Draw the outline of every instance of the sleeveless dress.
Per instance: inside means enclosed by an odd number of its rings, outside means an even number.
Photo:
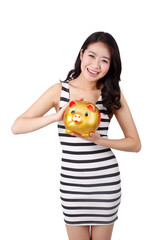
[[[59,137],[62,148],[62,156],[60,188],[61,202],[63,210],[64,218],[65,223],[69,225],[105,225],[114,223],[118,217],[118,208],[120,203],[121,195],[120,175],[119,168],[116,158],[111,149],[71,135],[66,133],[66,132],[63,120],[57,123]],[[110,120],[107,114],[105,114],[105,108],[102,104],[102,97],[101,94],[95,106],[100,110],[101,116],[101,121],[97,131],[103,138],[107,138],[108,127],[110,122]],[[69,82],[62,82],[62,87],[60,101],[60,110],[69,100]]]

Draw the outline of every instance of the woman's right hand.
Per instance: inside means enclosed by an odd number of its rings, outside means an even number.
[[[62,121],[63,119],[64,114],[67,107],[68,107],[69,103],[65,104],[56,114],[56,117],[57,121]]]

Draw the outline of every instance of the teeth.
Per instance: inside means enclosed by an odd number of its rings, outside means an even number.
[[[93,72],[92,70],[88,69],[89,72],[95,75],[99,74],[97,73],[99,72]]]

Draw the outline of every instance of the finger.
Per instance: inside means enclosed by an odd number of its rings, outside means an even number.
[[[84,99],[85,98],[80,98],[78,99],[74,101],[83,101]]]
[[[91,137],[95,137],[96,135],[96,133],[92,132],[90,134]]]
[[[62,117],[63,117],[67,108],[69,104],[69,103],[65,104],[61,109],[62,113]]]
[[[95,139],[100,138],[100,135],[98,133],[94,132],[92,132],[91,134],[90,132],[90,137]]]
[[[63,107],[64,109],[68,107],[69,103],[70,102],[66,103]]]
[[[71,135],[75,136],[80,137],[81,135],[77,133],[71,133]]]
[[[70,103],[65,104],[61,109],[63,111],[65,111],[67,108],[69,104]]]

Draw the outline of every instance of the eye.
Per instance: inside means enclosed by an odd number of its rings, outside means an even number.
[[[107,63],[109,62],[105,60],[104,60],[101,61]]]
[[[94,55],[91,55],[90,53],[89,57],[94,58]]]
[[[88,116],[89,115],[87,111],[85,114],[85,116]]]
[[[72,110],[71,112],[72,114],[75,113],[75,110]]]

